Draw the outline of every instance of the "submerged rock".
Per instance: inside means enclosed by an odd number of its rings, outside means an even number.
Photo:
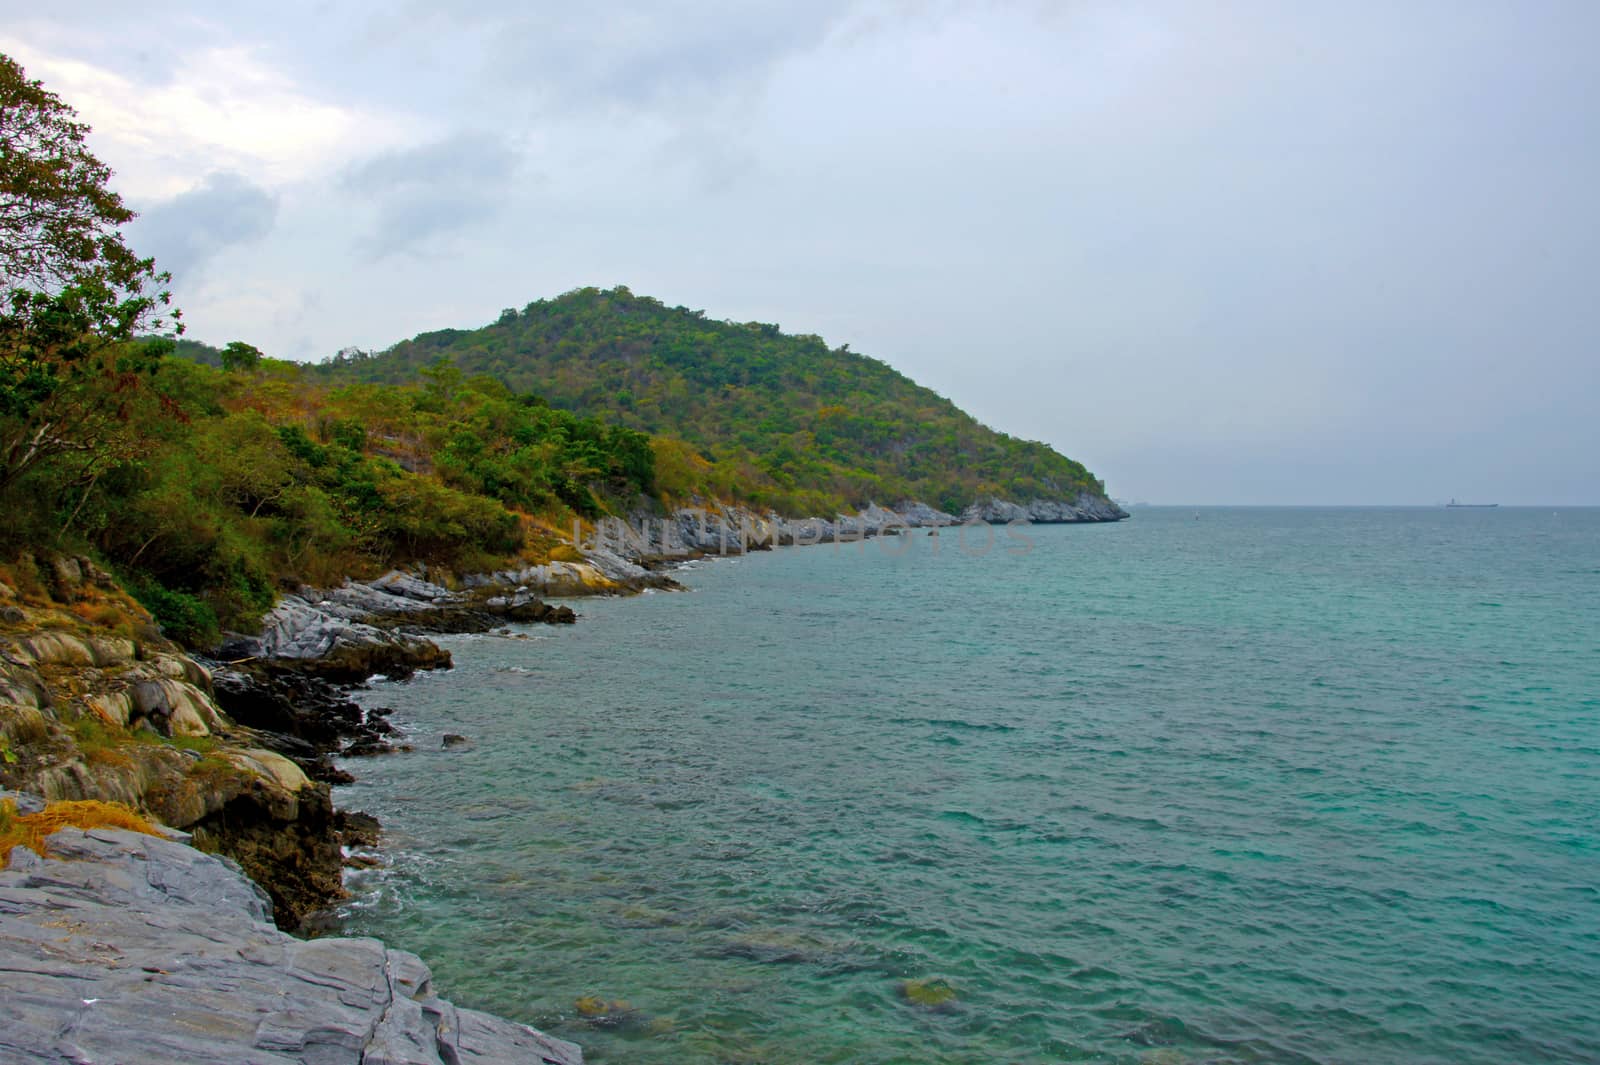
[[[592,1027],[635,1030],[649,1027],[651,1020],[624,1000],[607,1000],[599,996],[590,995],[578,998],[574,1005],[579,1016]]]
[[[909,979],[901,985],[901,992],[907,1001],[914,1005],[935,1009],[946,1006],[954,1002],[957,996],[956,990],[946,981],[940,978]]]
[[[454,1006],[433,993],[430,971],[420,959],[371,939],[296,940],[272,927],[268,899],[230,864],[176,842],[123,831],[67,829],[48,837],[49,860],[20,849],[0,878],[0,989],[8,1014],[0,1032],[0,1061],[111,1061],[131,1065],[309,1062],[358,1065],[582,1064],[581,1048],[504,1019]]]

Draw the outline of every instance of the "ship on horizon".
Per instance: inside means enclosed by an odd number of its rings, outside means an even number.
[[[1462,503],[1453,498],[1444,506],[1448,509],[1450,508],[1461,509],[1483,509],[1496,508],[1500,505],[1497,503]]]

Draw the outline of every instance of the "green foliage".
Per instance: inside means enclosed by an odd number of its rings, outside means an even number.
[[[229,342],[220,354],[221,368],[227,371],[252,370],[258,367],[263,357],[261,351],[253,345],[239,341]]]
[[[242,340],[217,349],[168,337],[135,340],[136,330],[163,326],[164,276],[127,249],[117,228],[133,216],[104,185],[111,173],[84,148],[86,130],[69,108],[0,55],[0,273],[8,289],[0,300],[0,514],[0,552],[18,553],[40,545],[92,551],[117,570],[170,636],[193,647],[213,644],[223,628],[247,628],[272,604],[279,581],[328,580],[419,560],[464,566],[499,561],[523,547],[521,520],[505,506],[564,501],[595,511],[609,492],[648,485],[648,441],[639,434],[557,412],[488,380],[466,382],[452,365],[437,367],[424,386],[337,397]]]
[[[118,571],[171,637],[193,646],[210,645],[224,628],[248,628],[273,601],[277,586],[331,581],[421,560],[463,570],[492,565],[526,549],[524,517],[597,517],[655,503],[714,497],[811,515],[867,502],[918,498],[952,510],[981,495],[1068,498],[1101,486],[1083,467],[1045,447],[997,434],[883,364],[764,323],[728,324],[619,289],[584,289],[506,312],[484,329],[424,334],[378,356],[350,349],[316,369],[273,360],[242,340],[217,348],[180,339],[161,274],[126,248],[118,228],[133,216],[106,184],[111,172],[90,154],[72,110],[0,55],[0,445],[0,552],[44,546],[91,551]],[[152,327],[173,335],[136,339]]]
[[[619,287],[609,291],[587,288],[529,305],[479,330],[426,333],[379,355],[347,351],[315,370],[329,381],[403,383],[427,376],[430,389],[440,394],[485,375],[512,390],[539,394],[559,409],[604,414],[616,427],[655,435],[655,477],[644,477],[638,454],[629,452],[627,472],[639,484],[659,480],[662,493],[678,498],[694,493],[721,495],[802,514],[913,497],[955,510],[981,496],[1070,499],[1082,491],[1103,495],[1103,486],[1081,465],[1043,445],[996,433],[879,361],[826,345],[816,336],[791,336],[769,323],[722,323],[681,307],[672,308]],[[684,441],[699,455],[698,463],[661,436]]]
[[[126,402],[161,351],[127,344],[139,331],[176,326],[177,312],[164,313],[171,297],[159,287],[169,279],[126,247],[119,228],[134,215],[106,185],[112,172],[86,149],[87,126],[77,120],[73,109],[27,76],[12,59],[0,54],[0,280],[6,289],[0,300],[0,490],[10,487],[39,467],[66,456],[126,451],[131,442],[120,430]],[[79,464],[87,477],[93,464]]]
[[[209,604],[196,595],[167,589],[152,579],[125,581],[131,594],[154,616],[162,631],[168,638],[191,647],[206,647],[215,645],[220,635],[220,626],[215,612]]]
[[[277,431],[279,438],[292,457],[313,468],[320,468],[328,464],[329,452],[327,448],[320,446],[310,439],[303,428],[297,425],[281,426]]]

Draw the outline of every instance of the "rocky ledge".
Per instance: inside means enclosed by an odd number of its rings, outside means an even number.
[[[579,1047],[500,1018],[454,1006],[433,994],[429,969],[415,955],[387,948],[378,940],[347,938],[298,940],[273,927],[269,899],[232,864],[171,840],[124,831],[62,829],[47,838],[48,859],[18,846],[0,880],[0,991],[8,1014],[0,1030],[0,1062],[115,1062],[130,1065],[308,1062],[357,1065],[582,1064]]]
[[[1111,522],[1126,519],[1129,514],[1106,498],[1085,492],[1070,501],[1037,498],[1025,504],[991,498],[973,503],[957,516],[912,499],[885,508],[874,503],[854,514],[839,514],[833,517],[787,518],[772,512],[762,514],[748,508],[707,501],[660,516],[640,511],[625,520],[603,519],[583,545],[587,554],[630,560],[635,564],[651,565],[707,555],[729,555],[780,547],[857,542],[874,537],[892,535],[911,529],[982,523],[1001,524],[1016,522],[1047,524]],[[495,575],[503,579],[542,580],[548,588],[550,566],[516,575]]]
[[[566,624],[576,620],[571,608],[547,604],[526,587],[480,582],[462,592],[429,581],[424,574],[396,570],[372,581],[347,580],[334,589],[301,588],[298,593],[284,596],[263,618],[260,636],[236,636],[216,652],[221,661],[321,677],[338,682],[358,683],[376,674],[404,677],[415,671],[450,667],[451,657],[423,634],[481,632],[511,624],[534,623]]]
[[[1084,493],[1071,502],[1036,499],[1024,505],[995,498],[975,503],[964,510],[961,519],[965,523],[984,522],[991,524],[1004,524],[1017,521],[1042,524],[1114,522],[1128,519],[1128,513],[1115,503],[1103,497]]]

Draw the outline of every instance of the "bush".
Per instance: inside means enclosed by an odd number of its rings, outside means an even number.
[[[189,648],[214,647],[220,638],[220,626],[215,612],[209,604],[197,596],[169,589],[153,581],[128,582],[129,589],[134,598],[150,611],[167,637]]]

